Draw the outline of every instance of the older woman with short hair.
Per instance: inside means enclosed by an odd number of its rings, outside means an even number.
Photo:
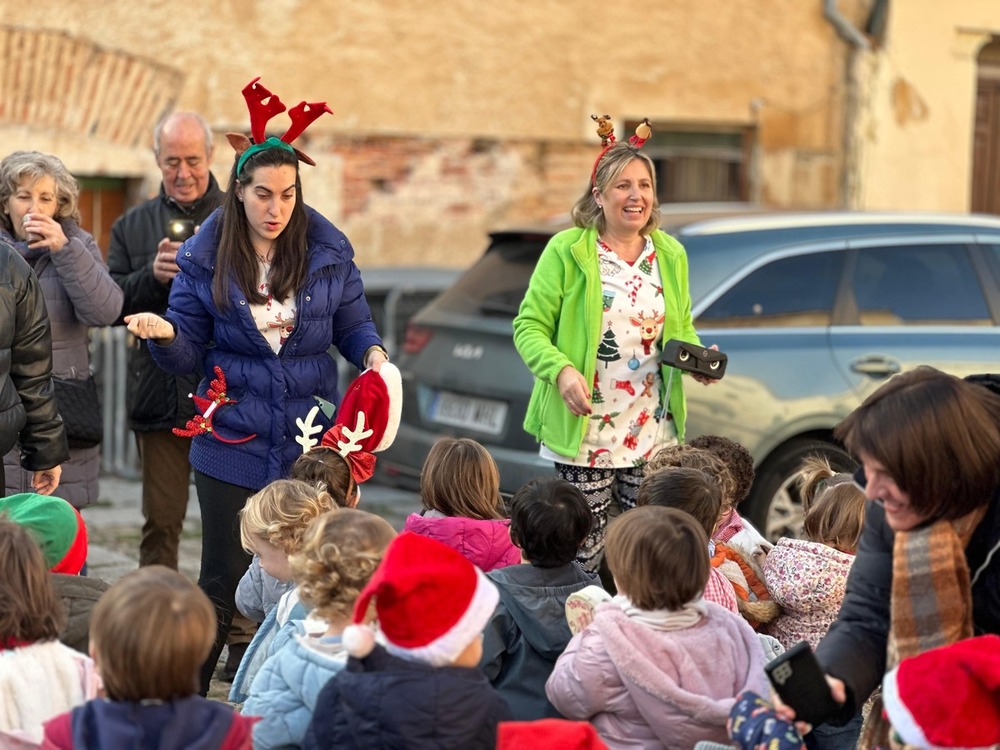
[[[89,327],[115,324],[121,311],[123,292],[111,277],[94,238],[80,227],[78,207],[79,189],[75,179],[57,157],[35,151],[15,151],[0,162],[0,239],[12,245],[32,268],[41,286],[51,326],[53,375],[68,379],[86,379],[90,373]],[[99,446],[71,449],[69,461],[63,463],[59,495],[79,508],[98,500]],[[5,456],[6,494],[31,491],[32,474],[21,467],[19,446]]]

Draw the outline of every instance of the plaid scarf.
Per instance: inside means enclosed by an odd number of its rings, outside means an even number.
[[[942,520],[918,529],[896,532],[894,539],[890,629],[887,644],[887,672],[896,666],[901,660],[972,636],[973,632],[970,574],[965,555],[965,548],[974,530],[985,514],[987,507],[982,506],[954,521]],[[889,725],[883,714],[881,696],[877,695],[863,727],[858,747],[862,750],[889,746],[888,737]]]

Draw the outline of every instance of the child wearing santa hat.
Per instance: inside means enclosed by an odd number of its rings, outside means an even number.
[[[477,668],[482,651],[482,633],[499,600],[497,589],[484,574],[454,550],[442,543],[405,531],[388,546],[382,562],[354,604],[353,624],[344,630],[342,642],[350,657],[346,668],[329,681],[319,695],[303,747],[376,750],[387,748],[476,750],[496,747],[497,724],[512,718],[509,707]],[[378,621],[379,638],[367,622],[372,604]]]

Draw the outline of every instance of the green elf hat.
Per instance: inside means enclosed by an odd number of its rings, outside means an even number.
[[[4,515],[14,522],[26,528],[41,547],[47,564],[51,572],[78,576],[87,558],[88,544],[86,525],[79,511],[68,502],[60,498],[33,493],[23,493],[0,498],[0,515]]]

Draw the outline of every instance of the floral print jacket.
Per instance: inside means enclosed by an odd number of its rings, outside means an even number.
[[[836,618],[845,594],[846,582],[854,557],[822,543],[782,537],[767,556],[763,566],[764,582],[773,599],[781,605],[783,613],[766,627],[766,632],[776,638],[787,649],[801,640],[807,640],[814,649]]]

